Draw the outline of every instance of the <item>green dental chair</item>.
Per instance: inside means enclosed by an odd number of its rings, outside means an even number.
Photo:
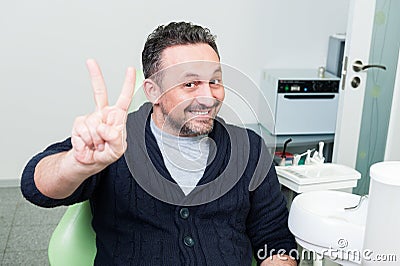
[[[54,231],[49,242],[48,252],[49,262],[51,266],[86,266],[93,265],[96,252],[95,232],[93,230],[91,225],[92,215],[89,202],[85,201],[68,207],[64,215]]]

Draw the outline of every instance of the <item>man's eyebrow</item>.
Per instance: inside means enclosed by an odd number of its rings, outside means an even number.
[[[221,67],[217,68],[213,73],[214,74],[218,73],[222,73],[222,71]]]
[[[188,72],[186,73],[181,77],[184,78],[196,78],[200,77],[199,75],[195,73]],[[216,69],[212,74],[213,75],[219,73],[217,74],[222,73],[222,69],[220,67]]]
[[[190,78],[194,77],[195,78],[199,77],[199,75],[195,73],[192,73],[188,72],[190,73],[186,73],[181,77],[186,78]]]

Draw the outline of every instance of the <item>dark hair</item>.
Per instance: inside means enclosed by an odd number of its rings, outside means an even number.
[[[167,25],[158,26],[148,37],[144,46],[142,53],[142,60],[143,70],[145,78],[148,78],[160,70],[161,64],[161,54],[166,48],[178,45],[182,45],[202,43],[209,44],[217,54],[219,58],[218,50],[215,41],[215,36],[211,34],[210,30],[206,28],[186,22],[172,22]]]

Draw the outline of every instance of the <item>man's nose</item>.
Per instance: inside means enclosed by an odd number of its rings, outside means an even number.
[[[215,102],[215,97],[213,96],[212,89],[210,86],[209,82],[205,81],[203,82],[202,82],[198,89],[196,91],[196,99],[198,102],[199,103],[205,106],[210,107],[214,106]]]

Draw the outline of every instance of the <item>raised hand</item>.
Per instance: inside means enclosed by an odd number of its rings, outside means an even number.
[[[90,114],[76,118],[73,127],[71,139],[73,147],[72,151],[75,159],[80,163],[86,165],[92,165],[105,166],[112,163],[121,157],[126,149],[126,124],[128,109],[133,96],[135,83],[135,70],[131,67],[127,68],[126,76],[121,93],[115,105],[109,107],[106,86],[101,71],[97,63],[90,58],[86,63],[90,75],[96,106],[96,111]]]

